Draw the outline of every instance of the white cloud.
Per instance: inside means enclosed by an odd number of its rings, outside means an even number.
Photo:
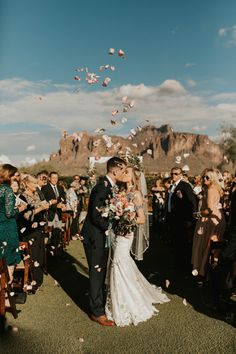
[[[236,99],[236,92],[227,92],[229,93],[224,93],[218,94],[213,96],[212,98],[216,100],[232,101],[234,101],[235,103]]]
[[[236,104],[220,103],[222,104],[219,104],[215,107],[218,109],[225,112],[236,113]]]
[[[74,85],[55,85],[50,82],[29,82],[25,80],[21,83],[20,79],[0,81],[0,92],[9,92],[0,106],[0,151],[11,158],[16,152],[24,156],[26,151],[30,152],[30,158],[38,158],[32,153],[36,144],[38,154],[47,154],[57,150],[62,131],[65,129],[71,134],[75,131],[85,130],[93,133],[96,128],[105,127],[108,134],[128,135],[129,130],[138,125],[147,125],[146,119],[158,125],[169,123],[176,129],[183,129],[187,131],[202,131],[204,126],[217,129],[221,121],[233,122],[232,112],[236,110],[233,100],[236,96],[236,92],[228,93],[222,93],[218,95],[193,94],[177,80],[169,79],[157,86],[148,86],[143,83],[136,85],[129,84],[114,88],[107,89],[97,86],[97,90],[81,89],[79,93],[74,93]],[[111,112],[115,109],[120,110],[115,119],[120,119],[125,115],[128,120],[124,125],[114,127],[109,123],[112,118]],[[135,107],[124,115],[122,111],[122,96],[126,96],[135,101]],[[7,122],[9,126],[6,132],[1,127],[2,122]],[[44,92],[41,100],[37,91],[43,87]],[[195,80],[190,80],[186,83],[192,88],[195,84]],[[14,132],[14,125],[18,125],[18,130]],[[19,89],[8,89],[12,86]],[[20,123],[23,129],[19,129]]]
[[[159,87],[159,93],[162,94],[182,94],[186,92],[184,88],[178,81],[174,80],[165,80]]]
[[[3,164],[11,164],[11,161],[9,157],[5,155],[1,154],[3,155],[0,155],[0,165]]]
[[[220,28],[218,31],[218,35],[221,37],[223,37],[227,35],[227,29],[225,28]]]
[[[207,128],[207,126],[203,125],[202,126],[196,125],[197,126],[193,126],[192,129],[192,130],[196,132],[200,132],[206,130]]]
[[[185,66],[186,68],[190,68],[196,66],[196,63],[192,62],[188,63],[186,63]]]
[[[34,145],[31,145],[27,146],[28,147],[24,150],[28,152],[31,151],[32,151],[36,149],[36,146]]]
[[[233,25],[233,26],[225,28],[223,27],[218,30],[218,36],[222,38],[225,38],[226,41],[225,44],[227,47],[231,47],[236,46],[236,25]]]

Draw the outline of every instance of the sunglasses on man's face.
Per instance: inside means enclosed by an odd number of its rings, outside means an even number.
[[[169,175],[173,176],[173,175],[177,176],[181,174],[179,173],[173,172]]]
[[[210,177],[206,175],[201,178],[208,180],[210,179]]]

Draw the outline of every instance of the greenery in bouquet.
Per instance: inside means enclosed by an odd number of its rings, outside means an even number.
[[[101,212],[102,217],[105,217],[109,219],[109,224],[115,235],[126,236],[130,234],[134,231],[136,227],[135,212],[135,207],[130,194],[123,191],[117,192],[117,189],[115,192],[113,191],[112,197],[106,200],[106,205],[98,210]]]

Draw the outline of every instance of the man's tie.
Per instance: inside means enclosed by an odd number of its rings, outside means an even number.
[[[54,185],[53,188],[56,198],[58,198],[59,197],[59,193],[56,185]]]
[[[168,201],[167,206],[168,212],[171,212],[171,198],[176,186],[176,184],[173,184],[170,188],[168,196]]]

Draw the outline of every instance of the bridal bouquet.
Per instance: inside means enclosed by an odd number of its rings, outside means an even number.
[[[125,191],[116,192],[113,193],[111,198],[105,201],[106,205],[98,210],[101,212],[102,217],[108,218],[109,222],[109,227],[106,233],[107,236],[110,237],[111,233],[115,236],[128,236],[134,231],[136,227],[135,212],[135,208],[134,204],[132,200],[132,194]]]

